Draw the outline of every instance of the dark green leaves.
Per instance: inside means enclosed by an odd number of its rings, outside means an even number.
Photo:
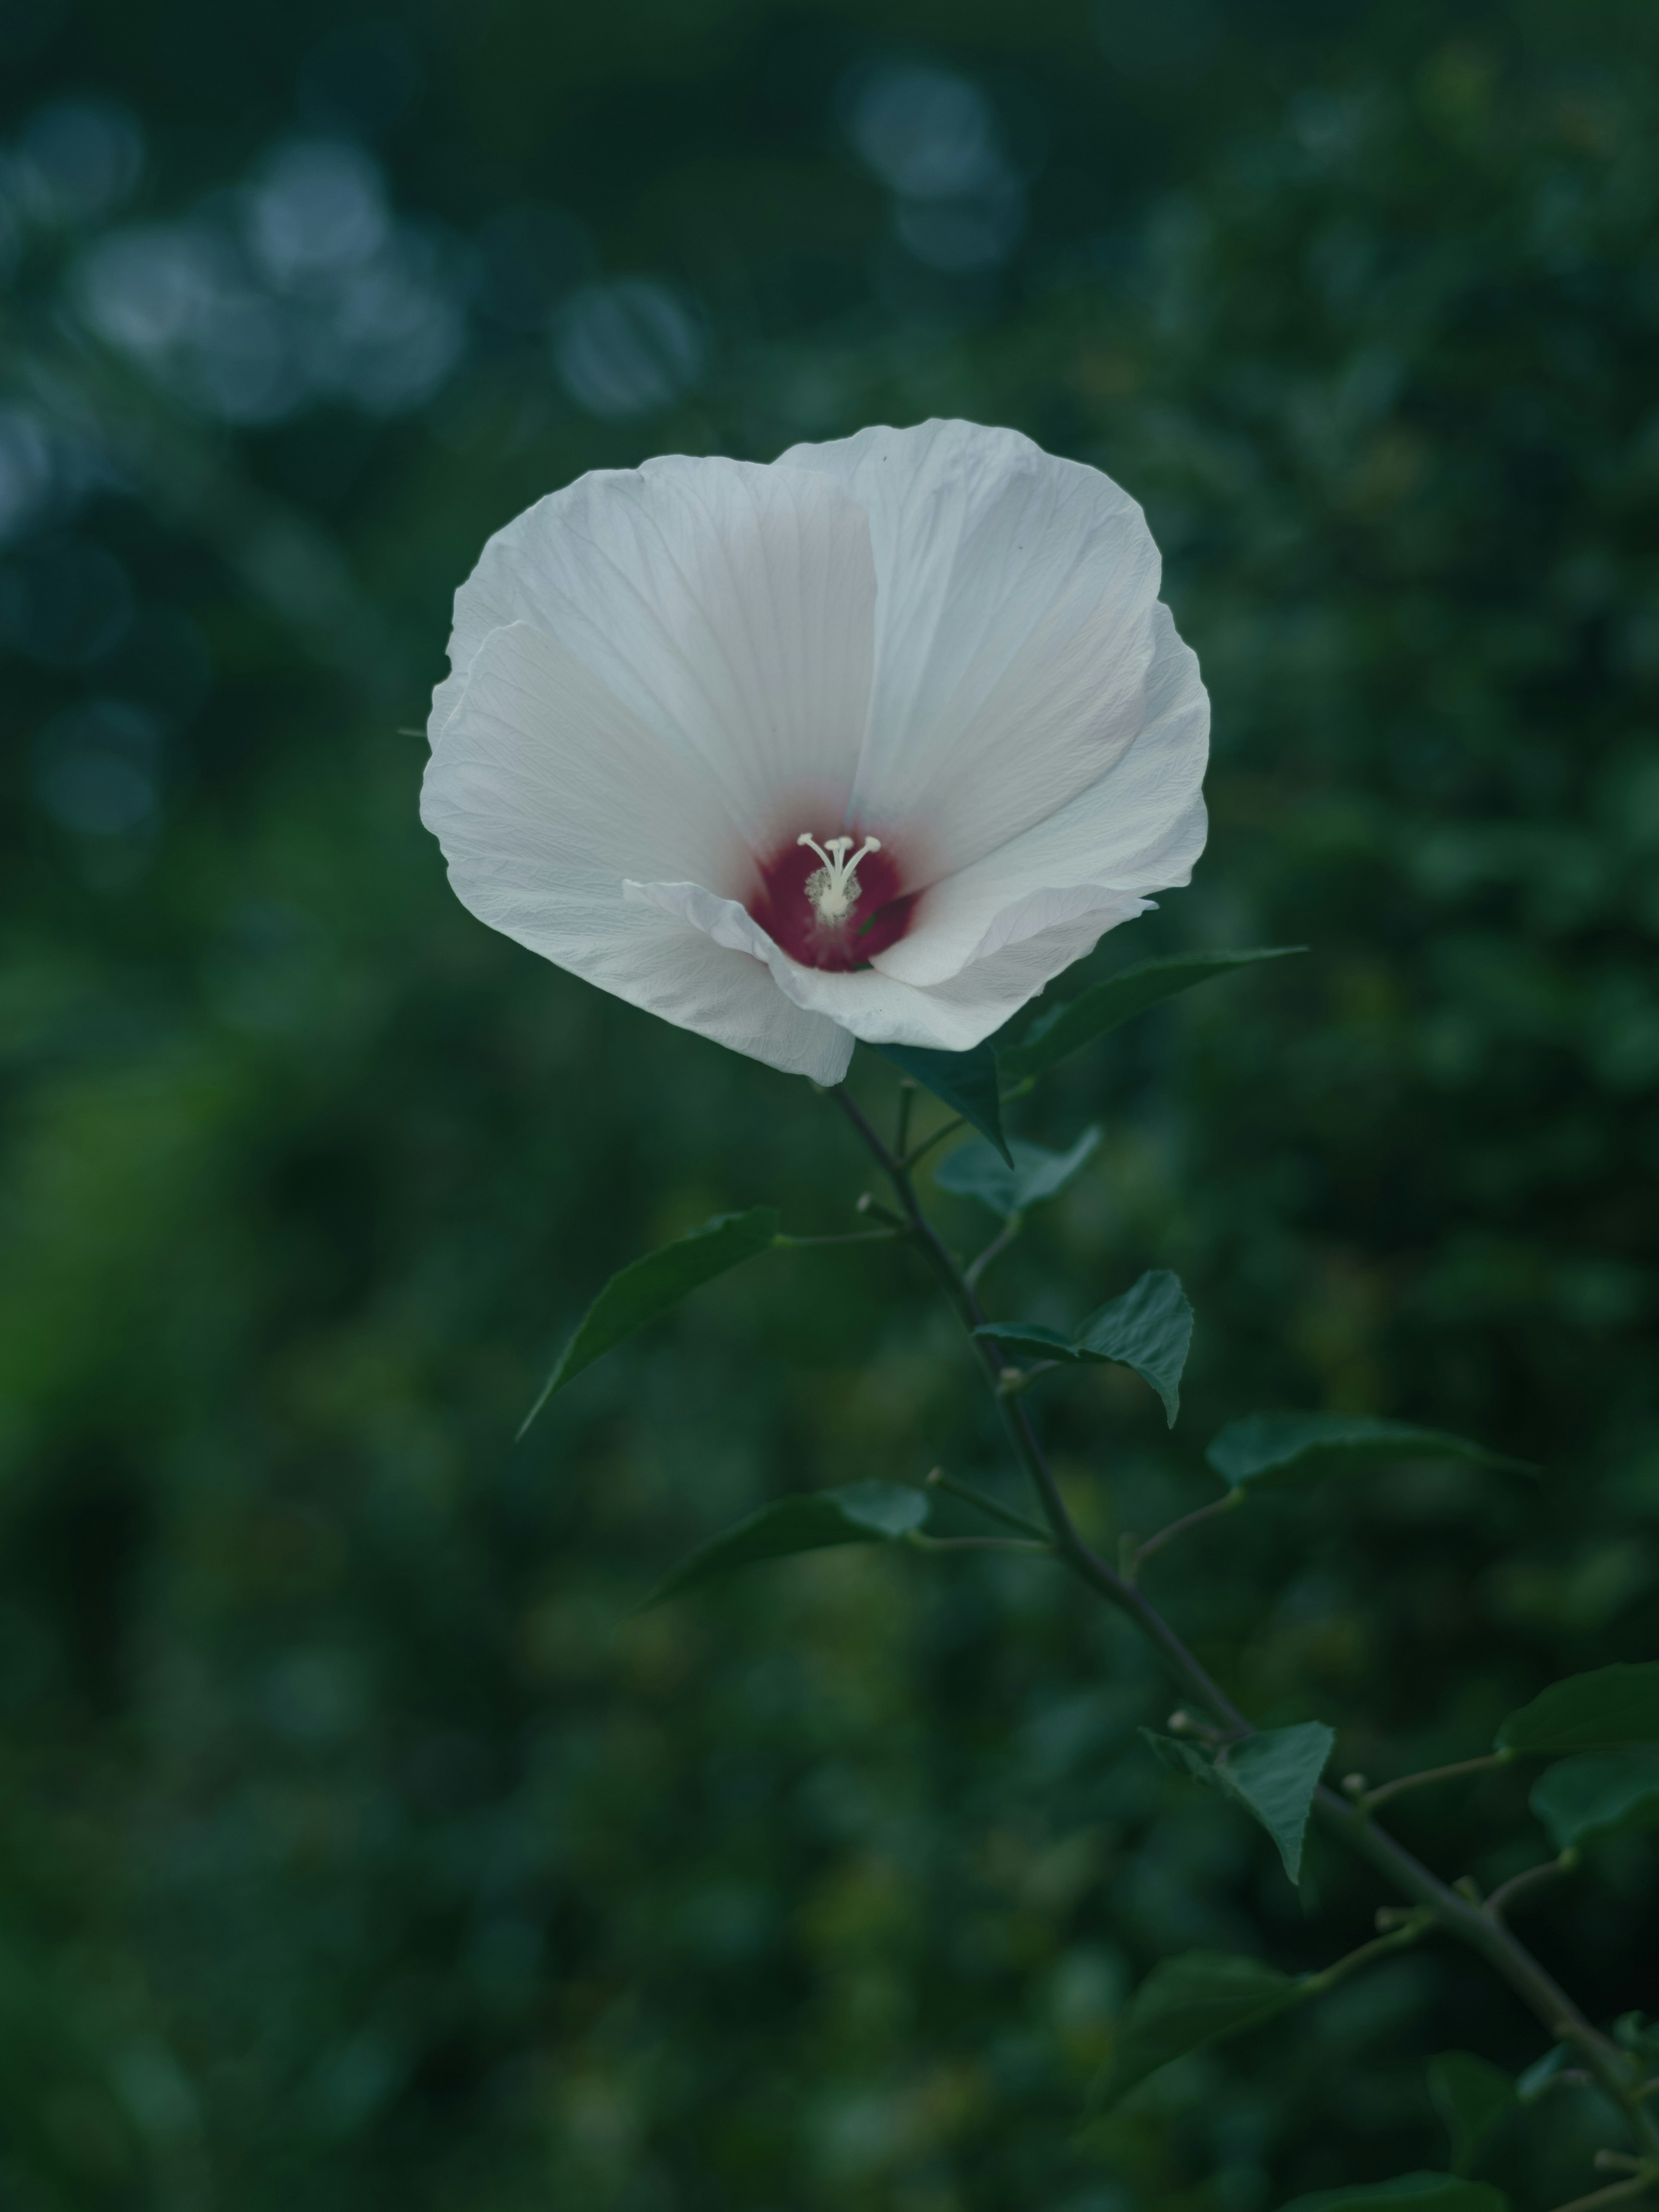
[[[1469,2172],[1475,2154],[1492,2128],[1521,2101],[1510,2077],[1482,2058],[1463,2052],[1449,2052],[1431,2060],[1428,2069],[1430,2096],[1452,2137],[1452,2168],[1460,2177]]]
[[[1659,1826],[1659,1749],[1638,1749],[1621,1753],[1590,1754],[1563,1759],[1540,1777],[1530,1793],[1530,1807],[1559,1850]]]
[[[872,1480],[835,1490],[789,1498],[763,1508],[695,1552],[656,1589],[646,1603],[652,1607],[751,1564],[833,1547],[893,1541],[921,1526],[928,1516],[929,1499],[916,1489]]]
[[[1241,1805],[1273,1837],[1291,1882],[1298,1885],[1306,1829],[1314,1795],[1334,1746],[1334,1732],[1323,1723],[1308,1723],[1283,1729],[1259,1731],[1214,1759],[1182,1741],[1142,1731],[1164,1763],[1222,1792]]]
[[[966,1053],[954,1054],[896,1044],[873,1047],[905,1074],[925,1087],[984,1136],[1012,1164],[1000,1122],[999,1060],[990,1043],[985,1042]]]
[[[1502,2193],[1489,2185],[1446,2175],[1419,2172],[1391,2180],[1315,2192],[1298,2197],[1282,2209],[1282,2212],[1508,2212],[1508,2201]]]
[[[776,1208],[763,1206],[744,1213],[719,1216],[701,1228],[635,1261],[611,1278],[588,1310],[518,1432],[521,1437],[551,1396],[623,1340],[669,1310],[691,1291],[770,1247],[778,1235],[780,1217]]]
[[[1019,1041],[1001,1049],[1003,1072],[1013,1080],[1040,1074],[1084,1046],[1163,1000],[1218,975],[1306,950],[1299,945],[1229,952],[1201,953],[1149,961],[1105,979],[1039,1017]]]
[[[1087,1130],[1070,1150],[1063,1154],[1018,1139],[1011,1142],[1012,1166],[988,1143],[965,1143],[949,1154],[935,1170],[934,1180],[943,1189],[976,1199],[1006,1219],[1023,1212],[1033,1205],[1056,1194],[1085,1163],[1098,1142],[1100,1132],[1097,1126]]]
[[[1209,1464],[1231,1486],[1278,1487],[1316,1480],[1334,1474],[1364,1470],[1410,1460],[1457,1459],[1515,1472],[1534,1472],[1525,1463],[1504,1457],[1477,1443],[1441,1431],[1366,1417],[1319,1413],[1257,1413],[1229,1425],[1213,1439],[1206,1454]]]
[[[1261,2025],[1297,2002],[1304,1992],[1305,1980],[1291,1978],[1267,1965],[1247,1958],[1197,1952],[1159,1963],[1138,1990],[1116,2030],[1111,2057],[1096,2087],[1092,2102],[1108,2107],[1160,2067],[1220,2039]]]
[[[1632,1664],[1615,1664],[1556,1683],[1501,1724],[1495,1739],[1497,1747],[1522,1753],[1547,1753],[1605,1750],[1637,1743],[1659,1743],[1659,1661]]]
[[[1118,1363],[1132,1368],[1157,1391],[1164,1406],[1168,1425],[1173,1427],[1179,1408],[1179,1387],[1191,1340],[1194,1315],[1177,1277],[1161,1269],[1144,1274],[1130,1291],[1092,1313],[1069,1337],[1039,1323],[986,1323],[975,1334],[996,1339],[1009,1349],[1038,1358],[1073,1364]]]

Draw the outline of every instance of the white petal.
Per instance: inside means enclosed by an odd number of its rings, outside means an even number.
[[[792,447],[774,466],[779,474],[830,474],[868,509],[879,595],[870,737],[860,765],[853,811],[861,821],[912,825],[925,836],[939,874],[964,867],[1054,811],[1100,775],[1134,738],[1143,719],[1142,690],[1152,653],[1152,612],[1159,586],[1160,560],[1138,504],[1100,471],[1048,455],[1018,433],[938,421],[911,429],[871,428],[840,443]]]
[[[662,912],[624,898],[623,878],[669,873],[688,866],[718,880],[729,868],[732,833],[717,795],[696,763],[672,750],[562,645],[522,623],[489,635],[471,654],[465,690],[450,714],[424,778],[421,817],[441,842],[457,895],[478,918],[570,971],[644,1009],[780,1068],[834,1084],[846,1070],[852,1041],[831,1021],[799,1007],[778,989],[766,965]]]
[[[429,729],[437,742],[484,637],[506,624],[525,622],[561,642],[671,748],[702,763],[747,842],[760,848],[808,829],[842,819],[866,726],[874,647],[875,574],[866,514],[830,477],[714,458],[663,457],[636,471],[593,472],[538,503],[492,538],[457,600],[451,654],[456,674],[436,690]]]
[[[937,884],[924,895],[908,934],[874,960],[880,971],[915,984],[935,987],[1005,947],[1070,916],[1082,916],[1092,898],[1106,915],[1122,897],[1185,884],[1205,842],[1206,816],[1200,791],[1208,751],[1209,705],[1194,654],[1178,637],[1167,607],[1153,610],[1155,656],[1146,689],[1146,722],[1128,750],[1098,780],[1045,819],[984,859]],[[1103,918],[1097,935],[1114,923]]]
[[[805,1012],[828,1017],[850,1036],[873,1044],[900,1043],[945,1051],[967,1051],[994,1031],[1053,976],[1091,948],[1103,929],[1146,908],[1149,902],[1119,894],[1109,910],[1094,904],[1083,917],[1062,917],[998,956],[982,960],[939,989],[921,990],[873,969],[838,974],[798,964],[780,949],[738,902],[720,897],[695,882],[659,882],[629,884],[629,898],[678,916],[706,933],[713,942],[765,961],[780,993]]]

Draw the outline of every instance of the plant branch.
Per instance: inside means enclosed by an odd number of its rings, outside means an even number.
[[[1380,1805],[1407,1791],[1475,1773],[1493,1770],[1510,1764],[1517,1754],[1505,1749],[1404,1777],[1364,1792],[1356,1801],[1358,1810],[1369,1813]]]
[[[911,1231],[978,1353],[1008,1438],[1036,1489],[1060,1557],[1085,1584],[1135,1622],[1182,1688],[1242,1739],[1255,1729],[1140,1589],[1098,1556],[1078,1530],[1021,1402],[1000,1389],[1002,1364],[990,1340],[972,1335],[986,1319],[975,1290],[921,1207],[906,1163],[890,1152],[842,1085],[829,1091],[886,1175]],[[1501,1921],[1440,1879],[1358,1808],[1322,1784],[1315,1794],[1314,1810],[1322,1826],[1337,1835],[1439,1925],[1480,1956],[1506,1980],[1558,2040],[1577,2044],[1644,2151],[1659,2155],[1659,2119],[1638,2098],[1622,2056]],[[1636,2185],[1618,2185],[1618,2194],[1633,2194]]]
[[[987,1319],[975,1292],[921,1206],[906,1164],[893,1155],[842,1085],[828,1094],[838,1104],[886,1175],[918,1245],[961,1320],[989,1381],[1003,1426],[1038,1496],[1060,1556],[1085,1583],[1136,1621],[1185,1692],[1217,1715],[1231,1730],[1247,1733],[1250,1725],[1139,1589],[1101,1559],[1078,1531],[1022,1405],[997,1389],[1004,1369],[992,1340],[971,1334]]]

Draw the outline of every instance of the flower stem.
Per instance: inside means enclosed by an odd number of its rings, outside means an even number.
[[[891,1152],[842,1085],[829,1091],[887,1176],[916,1243],[938,1279],[981,1361],[1004,1430],[1036,1490],[1060,1559],[1086,1585],[1136,1623],[1184,1693],[1211,1711],[1233,1736],[1248,1737],[1255,1729],[1136,1584],[1115,1571],[1092,1550],[1077,1528],[1020,1401],[999,1389],[1003,1365],[992,1340],[972,1334],[986,1320],[974,1286],[929,1221],[915,1193],[907,1162]],[[1322,1784],[1312,1807],[1322,1826],[1339,1837],[1439,1926],[1484,1959],[1516,1990],[1556,2039],[1579,2046],[1601,2085],[1620,2109],[1638,2142],[1648,2153],[1659,2154],[1659,2118],[1640,2100],[1619,2048],[1595,2029],[1565,1992],[1498,1918],[1442,1881],[1358,1808]],[[1631,2185],[1619,2185],[1620,2193],[1634,2193]]]

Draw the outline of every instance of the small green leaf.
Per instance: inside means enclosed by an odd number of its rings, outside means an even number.
[[[1553,2087],[1559,2076],[1571,2067],[1574,2055],[1565,2045],[1557,2044],[1522,2073],[1516,2081],[1517,2098],[1522,2106],[1529,2106],[1536,2102]]]
[[[934,1181],[945,1190],[977,1199],[1005,1220],[1059,1193],[1085,1164],[1100,1140],[1098,1126],[1089,1128],[1068,1152],[1061,1153],[1022,1139],[1011,1140],[1012,1167],[988,1144],[969,1142],[951,1152],[934,1171]]]
[[[1188,1743],[1147,1730],[1141,1731],[1162,1760],[1229,1796],[1243,1806],[1273,1839],[1291,1882],[1298,1885],[1307,1826],[1313,1798],[1334,1743],[1334,1732],[1323,1723],[1308,1723],[1283,1729],[1258,1731],[1213,1759]]]
[[[1589,1754],[1563,1759],[1543,1772],[1530,1792],[1530,1807],[1559,1850],[1659,1826],[1659,1750],[1638,1749],[1620,1753]]]
[[[1543,1753],[1607,1750],[1638,1743],[1659,1743],[1659,1661],[1616,1665],[1569,1678],[1544,1691],[1528,1705],[1504,1719],[1495,1738],[1497,1747],[1522,1753]]]
[[[1459,1459],[1511,1472],[1535,1473],[1531,1466],[1446,1432],[1362,1416],[1289,1413],[1257,1413],[1227,1425],[1212,1441],[1205,1455],[1209,1464],[1231,1486],[1279,1487],[1319,1480],[1333,1474],[1364,1470],[1410,1460]]]
[[[1264,2023],[1299,2000],[1310,1978],[1293,1978],[1250,1958],[1195,1952],[1161,1962],[1139,1986],[1115,2031],[1111,2057],[1095,2087],[1091,2101],[1097,2108],[1109,2107],[1155,2071],[1184,2055]]]
[[[1153,1388],[1164,1403],[1168,1425],[1173,1427],[1179,1410],[1179,1386],[1190,1346],[1194,1316],[1177,1276],[1160,1269],[1144,1274],[1131,1290],[1088,1316],[1069,1337],[1041,1324],[1015,1322],[984,1324],[975,1334],[995,1339],[1016,1352],[1073,1364],[1116,1363],[1130,1367]]]
[[[1650,2023],[1645,2014],[1638,2010],[1633,2010],[1618,2017],[1613,2025],[1613,2038],[1619,2047],[1645,2061],[1659,2060],[1659,2024]]]
[[[764,1206],[745,1212],[717,1217],[699,1229],[634,1261],[611,1279],[586,1312],[517,1433],[521,1437],[550,1399],[619,1343],[666,1311],[693,1290],[772,1246],[778,1234],[780,1218],[777,1208]]]
[[[1000,1049],[1004,1073],[1013,1080],[1040,1074],[1085,1045],[1160,1001],[1208,979],[1249,965],[1306,951],[1304,946],[1285,946],[1239,951],[1192,954],[1149,961],[1119,972],[1039,1016],[1019,1040]]]
[[[838,1489],[786,1498],[763,1508],[696,1551],[655,1589],[646,1601],[647,1609],[750,1564],[833,1547],[892,1541],[919,1528],[927,1517],[930,1500],[920,1490],[871,1480]]]
[[[1000,1080],[996,1054],[988,1042],[966,1053],[949,1053],[908,1046],[880,1045],[872,1048],[980,1132],[1012,1166],[1012,1161],[1002,1128],[1000,1115]]]
[[[1318,2191],[1300,2197],[1282,2208],[1282,2212],[1508,2212],[1508,2199],[1492,2186],[1452,2176],[1419,2172],[1387,2181]]]
[[[1481,2143],[1498,2121],[1520,2103],[1516,2087],[1508,2075],[1483,2058],[1462,2052],[1447,2052],[1431,2060],[1428,2069],[1430,2094],[1437,2111],[1451,2135],[1453,2172],[1461,2176],[1467,2175]]]

